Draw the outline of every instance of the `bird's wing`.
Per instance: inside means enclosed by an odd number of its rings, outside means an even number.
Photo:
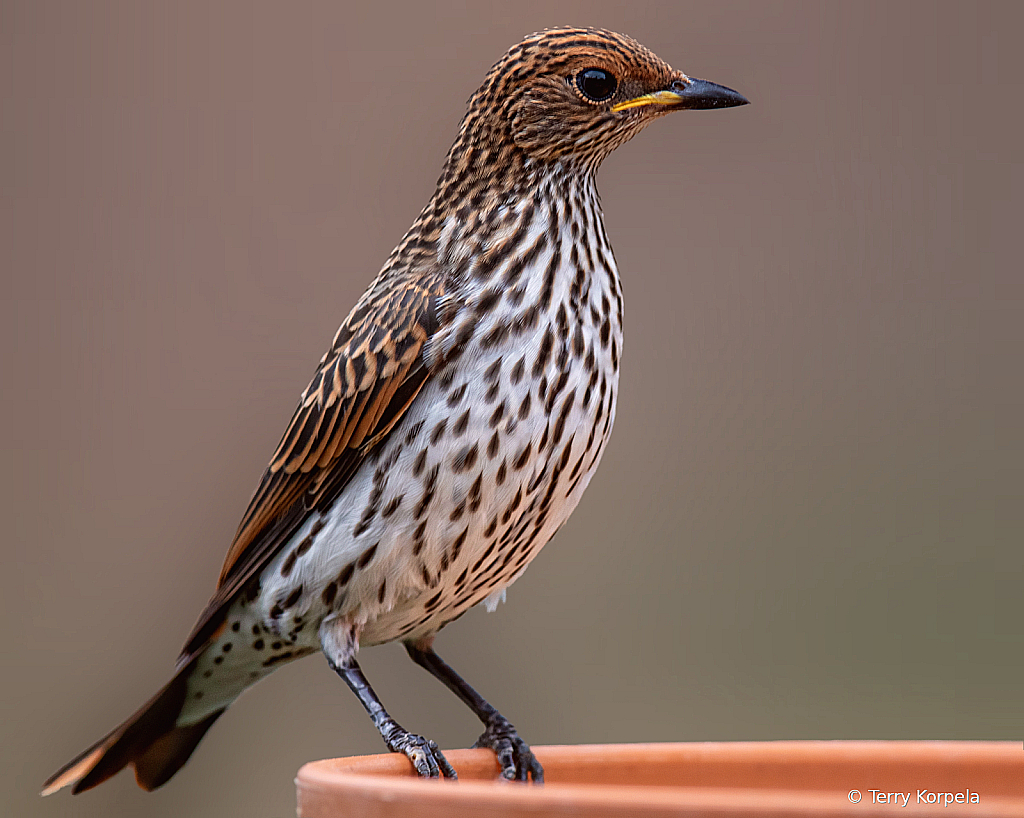
[[[324,355],[243,517],[223,565],[217,589],[190,636],[178,662],[185,661],[221,627],[231,602],[261,571],[301,525],[311,511],[332,504],[369,452],[388,434],[417,395],[429,373],[423,357],[424,346],[437,329],[437,288],[403,282],[400,287],[379,278],[360,300],[340,328],[329,351]]]

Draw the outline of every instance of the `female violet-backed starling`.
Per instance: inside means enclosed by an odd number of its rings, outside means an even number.
[[[731,89],[685,76],[629,37],[603,30],[564,28],[531,34],[499,60],[471,98],[433,196],[339,329],[304,394],[239,525],[213,596],[178,659],[174,678],[129,719],[53,775],[45,784],[44,795],[71,784],[75,793],[91,788],[131,764],[142,788],[156,789],[181,768],[211,725],[243,691],[282,664],[320,650],[365,706],[390,750],[406,754],[422,777],[457,776],[434,742],[405,730],[388,715],[356,663],[357,648],[401,639],[411,657],[463,700],[486,726],[476,745],[495,750],[504,778],[542,781],[542,767],[513,727],[432,650],[435,633],[480,601],[491,611],[575,508],[595,471],[613,425],[622,341],[622,297],[615,259],[605,231],[595,177],[602,160],[659,116],[677,110],[733,107],[747,102]]]

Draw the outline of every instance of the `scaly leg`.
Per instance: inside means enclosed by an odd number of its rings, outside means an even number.
[[[442,775],[446,778],[457,779],[457,773],[441,752],[435,742],[405,730],[388,714],[355,660],[350,658],[344,665],[336,665],[328,659],[331,668],[342,677],[356,694],[369,714],[391,752],[402,753],[408,757],[421,777],[436,778]]]
[[[413,661],[424,668],[456,694],[479,717],[486,729],[473,746],[492,749],[496,753],[504,779],[526,781],[532,776],[534,783],[543,783],[543,768],[526,742],[521,739],[512,724],[484,699],[455,671],[434,652],[431,637],[412,643],[405,643],[406,649]]]
[[[436,778],[442,775],[446,778],[457,779],[457,773],[441,752],[435,742],[405,730],[390,716],[368,682],[355,659],[355,654],[358,648],[358,634],[356,629],[336,620],[330,620],[321,625],[320,634],[322,648],[330,667],[343,678],[357,696],[369,714],[388,748],[393,752],[402,753],[410,759],[419,776],[427,778]]]

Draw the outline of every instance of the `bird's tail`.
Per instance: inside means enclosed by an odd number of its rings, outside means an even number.
[[[129,765],[133,766],[138,784],[146,790],[153,790],[166,782],[183,766],[209,728],[226,707],[221,707],[191,724],[178,725],[185,703],[189,678],[195,669],[200,654],[193,656],[179,668],[173,679],[131,717],[105,737],[72,760],[47,780],[41,794],[48,795],[68,785],[73,785],[73,794],[85,791],[101,783]]]

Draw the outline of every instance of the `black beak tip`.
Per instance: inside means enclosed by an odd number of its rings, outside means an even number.
[[[690,78],[688,82],[678,80],[672,83],[672,90],[680,96],[680,107],[691,109],[706,109],[735,107],[749,104],[749,100],[735,90],[715,83],[700,79]]]

